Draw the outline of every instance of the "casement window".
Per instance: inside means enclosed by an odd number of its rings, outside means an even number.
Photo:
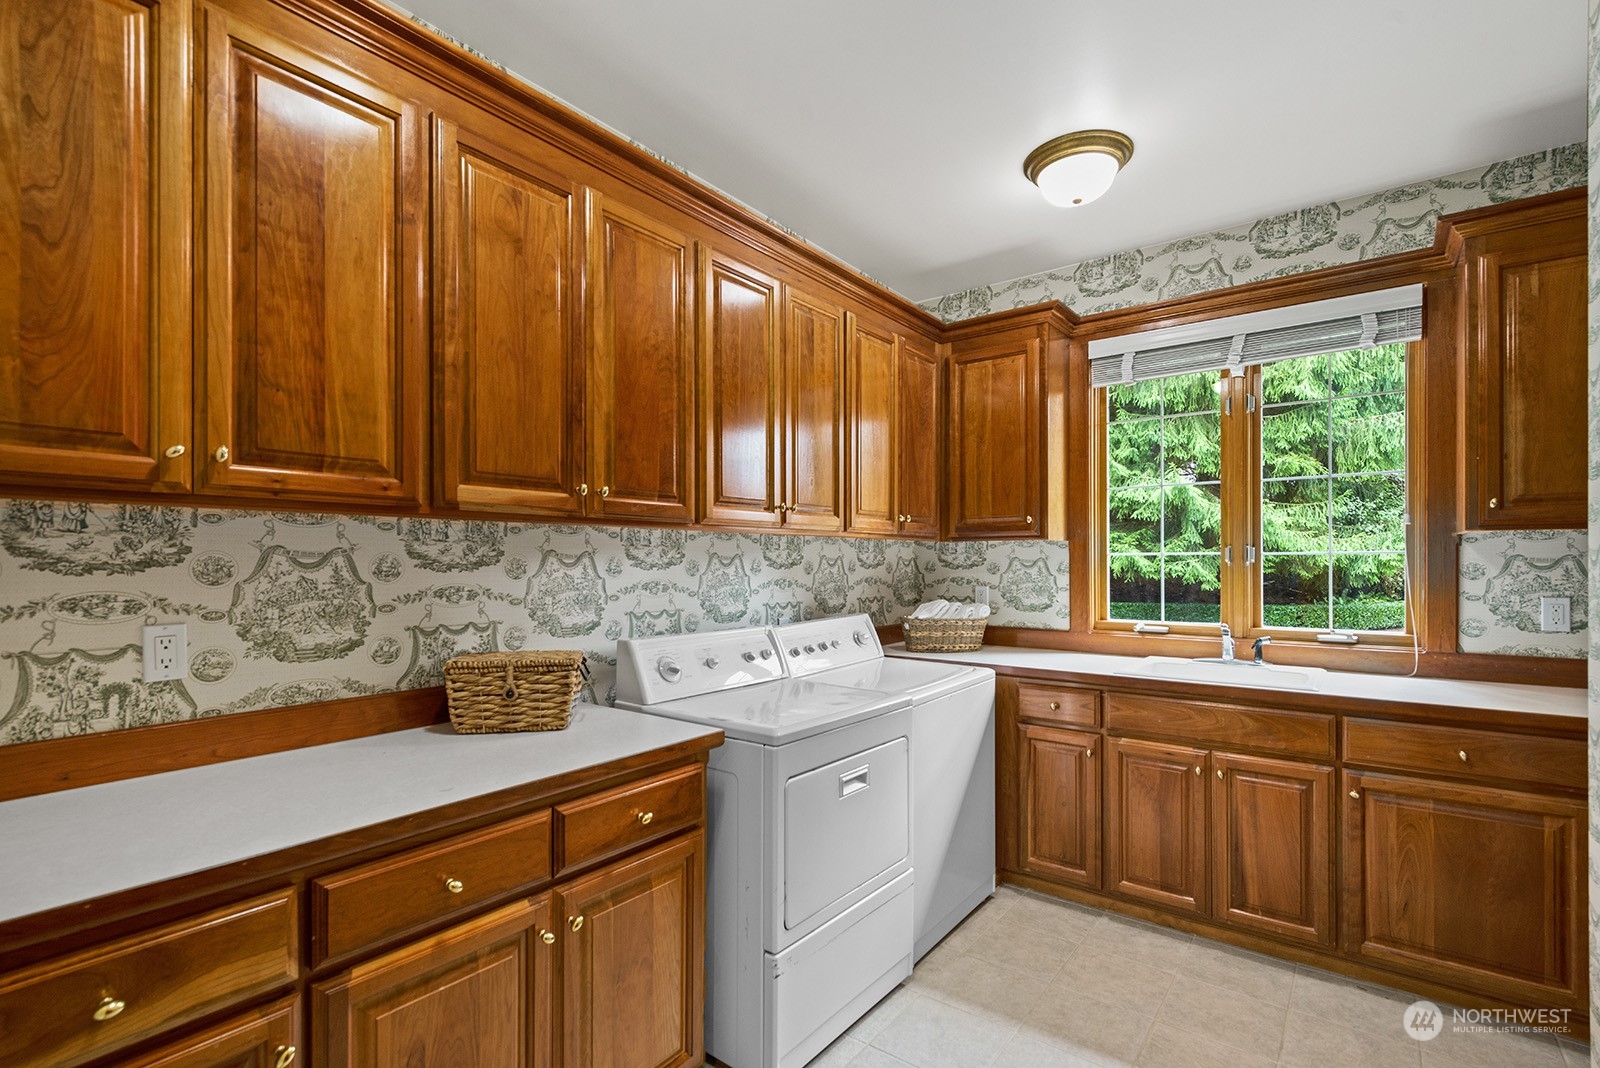
[[[1098,429],[1097,629],[1211,635],[1224,622],[1238,635],[1270,634],[1284,640],[1409,644],[1413,627],[1407,576],[1407,368],[1409,344],[1420,337],[1420,287],[1410,287],[1090,343]]]

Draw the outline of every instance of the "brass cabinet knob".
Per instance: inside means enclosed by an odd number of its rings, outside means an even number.
[[[1202,774],[1202,768],[1197,765],[1194,769],[1194,773],[1198,776]]]
[[[636,814],[637,821],[642,825],[649,825],[653,820],[653,811],[643,811]]]
[[[1461,750],[1458,754],[1461,761],[1464,763],[1468,762],[1468,755],[1465,750]]]
[[[1060,707],[1059,701],[1051,701],[1048,706],[1051,711],[1058,711]]]
[[[539,937],[542,942],[547,945],[553,944],[556,940],[556,936],[554,932],[546,929],[541,929],[539,933]]]
[[[1031,526],[1034,524],[1034,518],[1031,514],[1025,516],[1025,523]]]
[[[589,487],[587,483],[584,483],[580,483],[577,488],[577,492],[580,497],[589,495]]]
[[[447,878],[444,883],[445,890],[453,894],[460,894],[464,889],[464,885],[461,880],[454,878]]]
[[[93,1013],[93,1019],[98,1022],[104,1022],[112,1019],[120,1015],[126,1007],[126,1002],[108,995],[100,1003]]]
[[[1220,780],[1224,778],[1224,773],[1223,769],[1216,769],[1216,777]]]
[[[602,485],[599,492],[601,497],[605,498],[609,496],[610,490],[609,485]]]
[[[570,929],[574,932],[580,931],[584,923],[584,918],[580,913],[579,915],[568,918],[568,924]]]
[[[1094,750],[1093,747],[1088,747],[1085,752],[1086,758],[1092,758],[1094,754]]]
[[[229,462],[231,454],[229,448],[225,445],[217,447],[214,453],[214,458],[217,463],[225,464]]]
[[[1488,503],[1490,508],[1493,509],[1498,508],[1499,503],[1497,497],[1491,497]]]
[[[182,444],[175,444],[164,450],[164,455],[168,458],[178,458],[185,454],[186,450],[186,446]]]
[[[297,1055],[297,1048],[292,1045],[278,1046],[275,1051],[274,1068],[287,1068],[295,1062]]]
[[[1349,791],[1349,797],[1359,799],[1361,794],[1356,790],[1353,789]]]

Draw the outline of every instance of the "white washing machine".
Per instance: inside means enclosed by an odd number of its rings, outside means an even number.
[[[916,955],[919,959],[994,892],[996,876],[995,672],[987,668],[909,659],[886,658],[869,617],[861,615],[796,623],[772,630],[791,677],[911,698],[912,706],[913,866],[916,872],[915,901]]]
[[[911,796],[910,698],[791,679],[768,631],[753,629],[622,641],[618,645],[617,706],[721,728],[728,740],[711,753],[708,770],[708,875],[706,1046],[709,1055],[734,1068],[801,1068],[911,973],[914,941]]]

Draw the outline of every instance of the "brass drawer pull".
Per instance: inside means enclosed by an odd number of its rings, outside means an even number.
[[[554,932],[547,929],[541,929],[539,933],[539,937],[542,942],[547,945],[553,944],[556,940],[556,936]]]
[[[571,931],[575,932],[579,931],[583,927],[584,921],[583,915],[579,915],[568,918],[568,923]]]
[[[1051,711],[1059,711],[1060,707],[1060,703],[1057,701],[1051,701],[1048,706]]]
[[[649,825],[653,820],[654,816],[652,811],[644,811],[636,814],[636,818],[640,825]]]
[[[126,1007],[126,1001],[108,996],[101,1001],[93,1014],[93,1019],[98,1022],[108,1021],[120,1015]]]
[[[1460,759],[1464,763],[1468,763],[1468,755],[1465,750],[1461,750],[1458,754]]]
[[[186,451],[186,446],[180,444],[176,444],[169,447],[164,451],[164,455],[168,458],[177,458],[182,456]]]
[[[464,885],[461,880],[454,878],[447,878],[444,882],[444,886],[447,891],[453,894],[458,894],[462,893],[464,889]]]
[[[1353,789],[1349,791],[1349,796],[1352,798],[1359,799],[1361,795],[1357,790]]]
[[[278,1046],[275,1052],[274,1068],[287,1068],[295,1062],[297,1054],[297,1049],[294,1045]]]

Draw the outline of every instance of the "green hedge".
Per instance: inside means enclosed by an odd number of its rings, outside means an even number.
[[[1377,631],[1401,629],[1404,625],[1404,605],[1401,601],[1371,599],[1338,603],[1334,622],[1342,629]],[[1270,627],[1325,629],[1329,612],[1326,603],[1318,604],[1264,606],[1265,624]],[[1201,604],[1168,604],[1167,622],[1220,622],[1219,606]],[[1111,618],[1122,620],[1155,620],[1160,618],[1160,604],[1152,602],[1111,602]]]

